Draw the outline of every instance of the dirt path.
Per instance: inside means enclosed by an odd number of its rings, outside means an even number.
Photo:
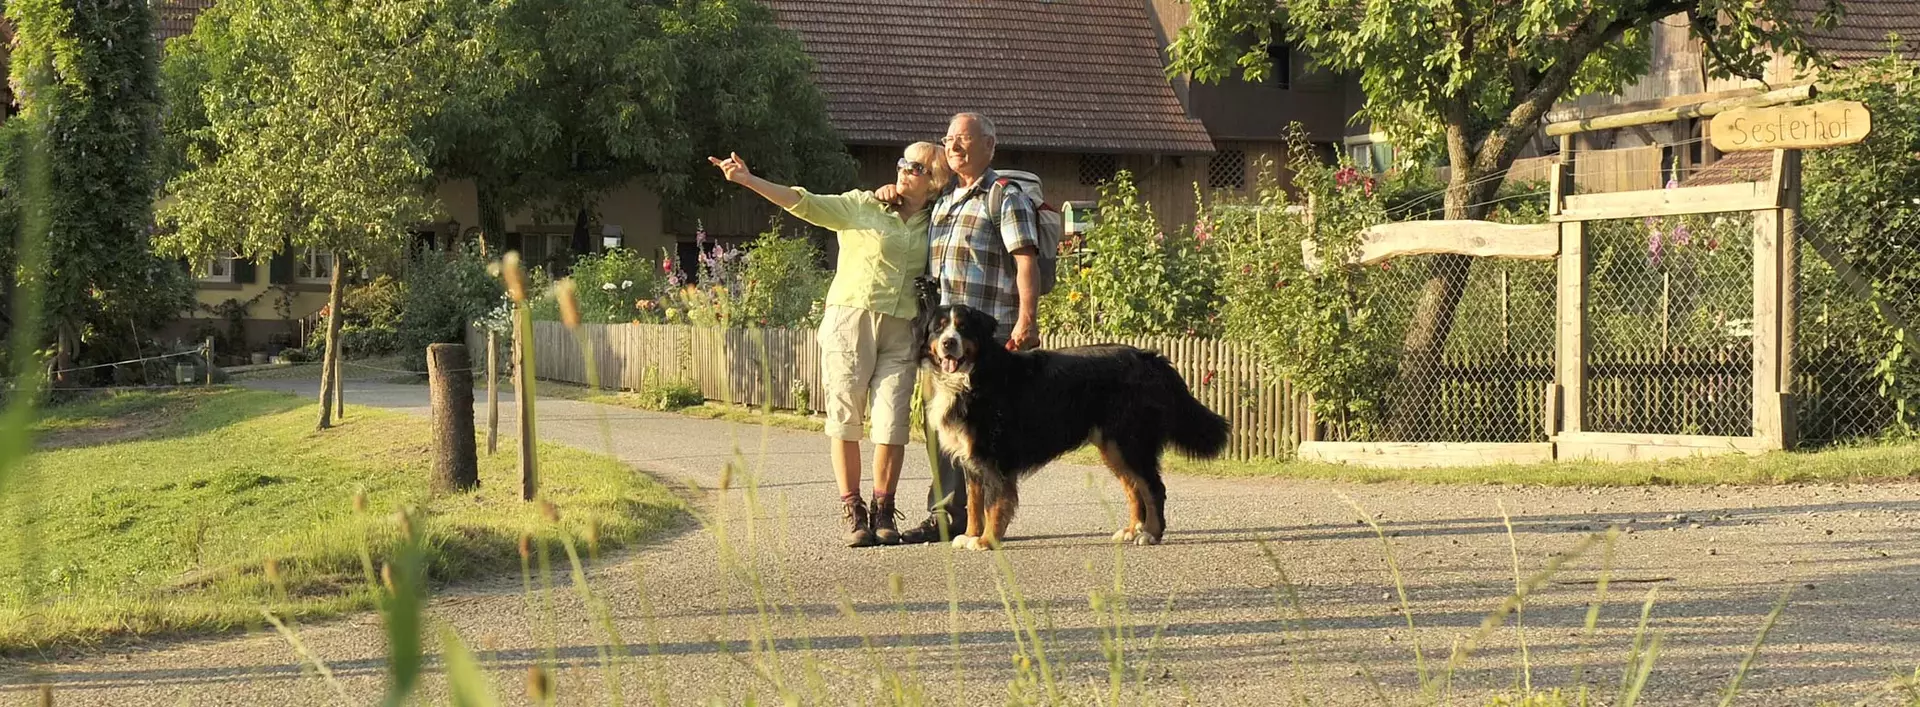
[[[1111,587],[1120,562],[1137,638],[1127,646],[1138,666],[1155,631],[1162,633],[1144,684],[1154,701],[1172,704],[1275,704],[1304,694],[1315,704],[1377,703],[1373,679],[1398,703],[1417,696],[1416,637],[1433,669],[1513,588],[1513,562],[1499,504],[1510,511],[1522,572],[1530,574],[1592,532],[1617,523],[1629,529],[1614,547],[1612,587],[1591,640],[1580,631],[1602,562],[1599,549],[1574,561],[1531,599],[1525,631],[1535,687],[1572,687],[1577,666],[1611,699],[1647,592],[1658,590],[1651,626],[1663,639],[1646,704],[1714,702],[1782,590],[1796,591],[1743,691],[1742,704],[1852,703],[1881,689],[1893,673],[1920,665],[1920,486],[1608,489],[1603,490],[1336,484],[1269,480],[1169,479],[1169,544],[1118,551],[1107,542],[1118,487],[1102,470],[1062,465],[1029,484],[1004,557],[1043,628],[1051,673],[1075,695],[1104,689],[1103,618],[1089,607],[1089,591]],[[770,696],[769,673],[830,704],[867,700],[874,660],[918,676],[940,704],[1003,704],[1018,648],[1003,606],[993,557],[928,546],[852,550],[837,546],[837,502],[818,435],[557,400],[542,400],[542,437],[612,454],[638,468],[704,489],[706,509],[725,513],[740,554],[763,571],[779,615],[762,615],[740,574],[723,568],[714,533],[695,529],[603,563],[592,574],[635,658],[619,680],[629,701],[642,703],[653,688],[671,704],[742,703],[748,693]],[[33,684],[52,684],[58,704],[338,704],[340,699],[275,635],[257,633],[114,650],[73,660],[8,665],[0,675],[13,701]],[[432,610],[475,645],[508,703],[525,703],[525,667],[553,646],[563,704],[607,701],[596,648],[607,641],[569,592],[559,592],[552,622],[530,607],[516,578],[444,589]],[[383,689],[383,644],[376,616],[305,627],[302,636],[357,702],[369,702]],[[1451,682],[1456,703],[1475,703],[1519,680],[1518,636],[1510,627],[1491,635]],[[1412,603],[1413,633],[1398,609],[1380,543],[1342,498],[1350,498],[1387,527]],[[425,414],[425,389],[356,381],[347,391],[351,402]],[[1297,588],[1305,621],[1280,610],[1277,576],[1256,543],[1263,539]],[[902,496],[915,499],[928,480],[922,451],[910,452]],[[737,449],[750,468],[721,500],[720,469]],[[443,701],[445,680],[435,672],[424,687],[429,704]],[[312,394],[310,381],[266,381],[253,384]],[[758,504],[747,508],[740,487],[758,481]],[[950,558],[959,593],[955,608],[946,582]],[[889,599],[891,575],[902,577],[899,602]],[[821,688],[806,688],[810,667]]]

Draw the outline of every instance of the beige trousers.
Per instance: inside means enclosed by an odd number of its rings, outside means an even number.
[[[825,433],[836,440],[856,441],[862,438],[863,416],[871,403],[872,441],[877,444],[905,445],[909,439],[911,397],[914,386],[915,355],[911,320],[852,307],[827,306],[818,332],[827,417]]]

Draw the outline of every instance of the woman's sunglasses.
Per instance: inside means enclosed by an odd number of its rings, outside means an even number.
[[[930,169],[926,164],[901,157],[897,164],[897,169],[902,172],[906,172],[919,177],[927,177],[930,173]]]

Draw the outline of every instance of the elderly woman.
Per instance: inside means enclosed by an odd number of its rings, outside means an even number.
[[[895,188],[898,196],[892,203],[879,201],[871,192],[856,190],[837,195],[816,195],[798,187],[784,187],[753,175],[737,153],[726,159],[709,158],[730,181],[747,187],[801,219],[837,233],[840,250],[819,333],[831,458],[841,492],[849,546],[899,543],[894,496],[907,442],[916,357],[912,324],[919,306],[914,280],[925,273],[928,260],[928,209],[951,177],[941,146],[921,141],[908,147],[897,165]],[[860,498],[862,419],[870,400],[871,414],[875,482],[871,508]]]

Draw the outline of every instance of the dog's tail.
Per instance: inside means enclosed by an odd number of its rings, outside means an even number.
[[[1230,428],[1228,421],[1194,398],[1183,379],[1167,360],[1155,352],[1148,352],[1149,364],[1161,372],[1161,379],[1168,383],[1172,413],[1170,440],[1175,448],[1187,456],[1202,459],[1215,458],[1224,452],[1227,445]]]

